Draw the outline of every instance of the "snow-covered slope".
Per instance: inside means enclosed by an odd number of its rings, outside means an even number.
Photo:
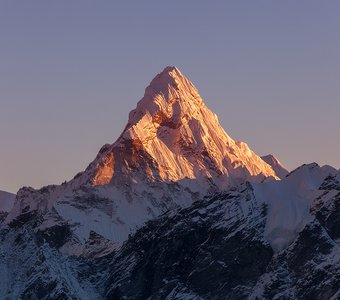
[[[220,125],[216,115],[208,109],[192,83],[175,67],[167,67],[154,78],[146,89],[144,96],[138,103],[136,108],[129,115],[128,125],[115,143],[103,146],[95,159],[84,172],[80,173],[71,181],[60,186],[47,186],[37,191],[31,188],[22,188],[18,193],[17,200],[7,219],[8,224],[23,213],[38,210],[45,220],[39,226],[46,229],[65,221],[72,226],[74,234],[81,243],[85,243],[91,231],[96,232],[107,239],[121,244],[127,237],[148,220],[152,219],[167,211],[187,207],[197,200],[216,191],[248,180],[254,182],[279,179],[272,167],[258,156],[244,142],[237,142],[230,138]],[[74,244],[64,246],[64,251],[74,251]]]
[[[329,166],[320,167],[315,163],[307,165],[303,165],[292,172],[285,178],[278,182],[269,182],[261,184],[253,184],[255,197],[260,201],[264,203],[268,206],[268,214],[266,223],[265,236],[272,246],[274,250],[281,250],[285,248],[295,239],[298,234],[304,227],[312,219],[311,208],[315,200],[323,193],[319,188],[326,178],[330,175],[336,176],[339,171]]]
[[[196,201],[190,207],[176,211],[171,210],[147,223],[134,234],[119,248],[93,231],[81,250],[72,236],[73,226],[66,222],[44,229],[40,225],[45,222],[38,211],[25,213],[9,223],[7,228],[0,228],[0,265],[2,272],[0,283],[0,298],[79,299],[203,299],[338,299],[340,282],[339,230],[340,222],[340,173],[332,168],[311,164],[302,166],[289,174],[284,180],[265,183],[245,183],[231,188],[225,192],[218,192],[214,196]],[[70,257],[65,250],[65,246],[77,248],[81,256]],[[272,232],[282,233],[283,242]],[[80,203],[86,210],[88,204]],[[97,199],[86,199],[93,202]]]
[[[160,180],[165,181],[179,181],[187,178],[196,180],[210,178],[212,182],[221,187],[247,179],[260,181],[269,177],[278,178],[273,169],[242,142],[236,142],[230,138],[220,125],[216,115],[207,108],[194,85],[175,67],[167,67],[155,77],[145,91],[144,97],[138,102],[136,109],[130,112],[128,124],[119,139],[113,144],[104,147],[97,158],[86,171],[92,179],[93,186],[119,182],[139,182]]]
[[[3,191],[0,191],[0,212],[9,212],[13,207],[15,200],[16,195],[14,194]]]
[[[268,164],[272,167],[278,177],[282,179],[283,178],[289,173],[287,169],[284,168],[284,167],[278,159],[274,156],[270,154],[268,155],[260,157]]]
[[[210,299],[338,299],[340,294],[340,257],[339,253],[340,195],[339,172],[329,167],[320,167],[314,163],[298,168],[282,181],[260,184],[243,184],[205,200],[197,202],[187,209],[182,210],[176,214],[168,214],[158,219],[151,221],[134,235],[108,264],[107,268],[109,275],[105,282],[107,298],[120,296],[128,299]],[[282,234],[282,239],[286,239],[285,244],[269,235],[271,229]],[[281,196],[285,188],[291,191]]]
[[[128,125],[115,143],[103,146],[95,159],[86,170],[67,183],[48,186],[38,190],[26,186],[18,191],[13,209],[6,193],[2,206],[4,211],[0,228],[0,299],[229,299],[338,299],[340,294],[340,258],[339,254],[340,226],[340,172],[329,166],[320,167],[316,164],[303,165],[287,175],[285,170],[274,156],[259,158],[245,143],[233,141],[219,125],[217,118],[205,105],[190,81],[183,76],[177,68],[168,67],[153,80],[135,109],[130,113]]]

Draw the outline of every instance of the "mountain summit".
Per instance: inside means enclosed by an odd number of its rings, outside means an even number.
[[[130,112],[128,123],[120,137],[114,144],[104,146],[94,162],[90,165],[88,171],[92,171],[92,184],[96,186],[121,181],[123,177],[137,182],[146,179],[150,181],[179,181],[187,178],[192,179],[209,178],[220,188],[236,182],[248,180],[255,181],[261,181],[266,178],[279,178],[271,166],[264,161],[258,156],[243,142],[237,142],[230,138],[220,125],[217,117],[205,104],[194,85],[175,67],[167,67],[154,78],[146,89],[144,96],[138,103],[136,108]]]

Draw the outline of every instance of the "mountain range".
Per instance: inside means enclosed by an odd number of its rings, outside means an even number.
[[[104,145],[86,169],[64,184],[47,186],[37,190],[30,187],[21,187],[16,196],[0,191],[0,262],[1,268],[0,299],[340,299],[340,171],[330,166],[321,167],[315,163],[303,165],[289,173],[274,155],[258,156],[246,143],[233,140],[219,124],[217,116],[208,108],[195,87],[176,67],[167,67],[153,79],[135,109],[130,112],[126,127],[114,143]]]

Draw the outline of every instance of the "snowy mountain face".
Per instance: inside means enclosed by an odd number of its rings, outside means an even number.
[[[283,181],[263,183],[245,183],[196,202],[189,207],[178,211],[170,211],[148,222],[118,248],[98,234],[92,233],[84,248],[89,250],[88,255],[71,257],[60,252],[59,247],[70,236],[71,227],[67,225],[48,231],[40,231],[37,224],[42,221],[39,215],[22,215],[1,231],[0,255],[3,263],[4,277],[0,294],[1,298],[31,298],[36,294],[41,299],[56,299],[60,298],[83,299],[338,299],[340,282],[339,230],[340,218],[340,197],[339,172],[331,168],[311,164],[302,166],[291,173]],[[278,193],[289,187],[292,195],[300,195],[301,199],[295,198],[296,206],[292,206],[293,199],[283,204],[273,200],[277,194],[272,194],[274,182],[278,184]],[[281,231],[284,242],[271,233]],[[284,216],[292,218],[286,223],[282,221]],[[14,280],[14,276],[21,276],[21,281]],[[21,261],[17,262],[19,252]]]
[[[130,234],[148,220],[152,219],[169,210],[188,207],[195,201],[220,189],[226,189],[235,184],[247,181],[258,182],[279,179],[273,168],[258,156],[244,142],[237,142],[230,138],[220,125],[216,115],[208,109],[192,83],[176,67],[167,67],[151,81],[137,107],[129,115],[128,125],[115,143],[103,146],[95,159],[84,172],[80,173],[71,181],[61,186],[49,186],[37,191],[31,188],[23,188],[18,193],[18,200],[6,221],[10,222],[21,214],[37,210],[44,216],[41,228],[48,228],[65,221],[72,226],[73,232],[81,243],[85,243],[91,230],[118,244],[124,242]],[[64,250],[68,252],[71,248],[66,245]]]
[[[244,143],[232,140],[219,124],[217,118],[206,106],[191,82],[176,67],[167,67],[146,88],[144,97],[130,114],[128,124],[116,142],[102,147],[94,161],[81,173],[68,183],[48,186],[38,190],[27,187],[20,189],[15,198],[1,202],[5,220],[0,223],[0,299],[340,299],[340,171],[328,166],[319,167],[316,163],[301,166],[289,174],[274,156],[259,157]]]
[[[297,169],[291,173],[277,184],[271,182],[260,184],[254,184],[254,193],[257,199],[267,204],[268,209],[268,213],[265,231],[265,235],[274,250],[281,250],[287,247],[296,237],[296,236],[312,218],[310,211],[314,200],[318,198],[322,193],[319,188],[324,181],[332,173],[335,177],[338,171],[329,166],[320,167],[316,163],[308,165],[304,165]]]
[[[103,148],[101,154],[86,172],[94,171],[93,186],[122,181],[125,177],[130,182],[158,181],[177,182],[186,179],[209,179],[219,187],[223,187],[229,184],[250,179],[262,180],[268,177],[278,178],[272,168],[253,152],[249,148],[245,143],[233,141],[221,127],[215,114],[208,109],[192,83],[175,67],[166,67],[164,71],[155,77],[145,91],[145,95],[138,103],[136,109],[130,112],[128,124],[120,137],[113,145]]]
[[[136,233],[111,260],[105,289],[107,298],[123,299],[340,299],[340,263],[339,232],[340,224],[339,185],[333,186],[334,178],[340,175],[335,169],[311,164],[299,167],[282,181],[259,184],[243,184],[204,200],[194,203],[190,208],[182,210],[176,214],[169,214],[150,222]],[[290,195],[281,195],[282,191],[290,188]],[[279,194],[281,199],[275,199]],[[276,185],[277,191],[272,187]]]

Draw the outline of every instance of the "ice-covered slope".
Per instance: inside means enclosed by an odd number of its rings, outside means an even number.
[[[14,194],[3,191],[0,191],[0,212],[9,212],[13,207],[15,200],[16,195]]]
[[[272,167],[278,177],[283,178],[289,173],[287,169],[284,168],[284,167],[278,159],[274,156],[270,154],[268,155],[260,157],[268,164]]]

